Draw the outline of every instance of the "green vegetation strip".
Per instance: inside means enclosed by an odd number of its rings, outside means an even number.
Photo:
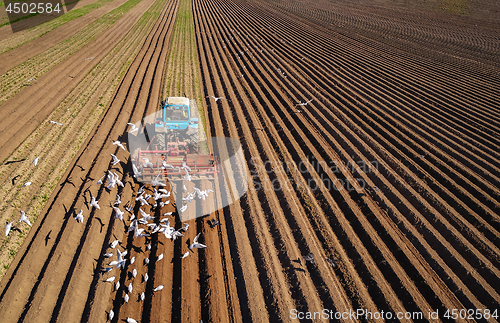
[[[18,147],[8,160],[25,160],[30,171],[23,173],[16,186],[9,185],[11,176],[7,176],[6,183],[0,185],[0,211],[4,214],[11,214],[9,221],[18,219],[21,206],[33,223],[42,212],[46,204],[64,173],[83,144],[103,115],[112,99],[115,91],[133,60],[159,17],[167,0],[157,0],[141,17],[115,48],[100,61],[47,119],[55,119],[63,122],[65,126],[61,129],[52,127],[44,122]],[[27,235],[30,229],[23,226],[22,232],[18,234],[14,231],[0,244],[0,279],[2,278]],[[32,180],[31,190],[21,189],[21,182]],[[31,160],[35,156],[41,156],[37,168],[31,167]],[[10,164],[3,172],[9,171],[16,173],[14,164]]]
[[[95,39],[131,9],[142,0],[130,0],[124,4],[91,23],[71,37],[67,39],[59,44],[40,54],[15,67],[2,76],[0,83],[1,92],[0,95],[0,105],[21,90],[25,86],[29,85],[28,79],[32,78],[37,79],[43,75],[53,67]]]
[[[0,49],[0,54],[1,54],[39,37],[67,23],[72,20],[80,17],[87,14],[95,9],[96,9],[114,0],[100,0],[91,4],[90,4],[78,9],[70,11],[63,15],[37,26],[30,28],[30,30],[40,30],[36,33],[27,38],[21,43],[15,45]],[[30,16],[37,15],[33,14],[28,16],[23,17],[11,22],[3,23],[0,27],[7,25],[19,20],[28,18]],[[72,2],[64,5],[68,5],[75,2]]]
[[[192,5],[190,0],[180,0],[172,37],[171,42],[170,51],[167,64],[167,73],[165,73],[164,88],[164,96],[184,96],[185,93],[191,99],[195,99],[199,110],[199,116],[204,129],[206,130],[206,122],[203,107],[202,89],[199,77],[199,68],[194,27],[194,20],[192,10]],[[194,84],[186,84],[185,77],[190,78]],[[181,46],[177,46],[173,43],[177,41],[185,42]],[[169,67],[177,70],[176,72],[172,72]]]

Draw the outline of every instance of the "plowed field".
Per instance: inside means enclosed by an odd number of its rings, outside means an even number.
[[[0,98],[1,133],[0,204],[2,222],[16,221],[1,245],[0,317],[2,322],[106,322],[112,310],[115,322],[197,322],[390,321],[439,321],[498,322],[500,313],[500,10],[496,1],[402,1],[212,0],[117,0],[100,4],[81,17],[54,29],[44,24],[19,36],[1,27],[0,70],[3,74]],[[126,141],[131,122],[136,124],[159,109],[159,102],[167,96],[186,96],[196,100],[203,110],[207,137],[232,137],[241,143],[246,166],[233,172],[237,182],[249,181],[248,191],[235,202],[215,212],[186,222],[190,228],[175,242],[161,234],[135,238],[129,230],[132,215],[141,209],[152,215],[157,225],[168,211],[170,224],[179,230],[183,225],[177,210],[183,194],[170,197],[166,206],[142,206],[136,199],[141,184],[134,180],[129,153],[112,144],[116,140]],[[102,273],[117,256],[110,244],[117,239],[119,251],[127,251],[125,268]],[[118,173],[125,186],[110,188],[95,183],[110,170]],[[121,222],[112,207],[117,194],[121,196],[120,210],[131,205]],[[204,247],[181,259],[198,233]],[[25,211],[33,226],[18,222],[21,209]],[[204,215],[203,205],[195,200],[188,205]],[[91,195],[99,199],[100,210],[90,207]],[[214,192],[215,199],[224,201],[226,192]],[[72,218],[83,209],[83,224]],[[110,154],[116,155],[122,162],[112,165]],[[182,184],[167,183],[166,189],[180,188]],[[215,188],[193,181],[201,189]],[[208,225],[213,218],[221,225]],[[30,162],[39,155],[39,165]]]

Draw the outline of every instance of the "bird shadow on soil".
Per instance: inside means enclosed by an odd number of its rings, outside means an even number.
[[[45,243],[45,245],[46,247],[48,243],[48,239],[49,240],[51,239],[50,235],[52,231],[53,230],[50,230],[47,235],[46,235],[44,239]]]
[[[95,219],[99,221],[101,227],[100,228],[100,233],[102,233],[102,229],[104,226],[103,222],[102,221],[99,217],[95,217]]]
[[[27,159],[22,159],[20,160],[12,161],[8,161],[3,165],[7,165],[11,164],[25,161]]]
[[[74,187],[76,187],[72,181],[71,182],[71,178],[68,178],[60,184],[61,187],[65,185],[65,183],[69,183],[70,184]]]

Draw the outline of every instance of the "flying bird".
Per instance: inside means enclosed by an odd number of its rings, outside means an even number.
[[[111,248],[116,248],[117,244],[118,246],[119,240],[115,240],[111,243],[110,247],[111,245]]]
[[[228,100],[224,97],[217,97],[210,95],[205,98],[209,98],[210,97],[215,99],[215,103],[216,102],[221,99]]]
[[[11,222],[7,222],[6,226],[4,227],[5,229],[5,236],[9,236],[8,235],[11,229],[12,225],[15,222],[13,221]]]
[[[132,133],[139,130],[139,129],[135,124],[131,123],[127,123],[127,125],[130,125],[132,127],[129,132],[130,133]]]
[[[32,225],[29,220],[25,214],[25,212],[23,211],[19,211],[21,212],[21,216],[19,220],[19,223],[24,222],[28,225],[31,226],[32,226]]]
[[[92,207],[96,207],[94,208],[100,209],[100,205],[99,207],[98,202],[93,195],[92,197],[91,195],[91,199],[90,206]]]
[[[64,124],[54,121],[50,120],[49,122],[53,124],[61,125],[61,126]]]
[[[305,256],[304,257],[305,260],[313,264],[314,264],[314,254],[311,253]]]
[[[116,145],[121,148],[125,151],[126,151],[126,150],[122,143],[118,140],[114,142],[111,144]]]
[[[201,232],[193,239],[193,243],[189,246],[189,249],[198,248],[206,248],[207,246],[198,242],[198,239],[201,234]]]
[[[113,166],[114,166],[119,163],[120,163],[120,160],[113,154],[109,154],[112,156],[113,160]]]
[[[123,221],[123,219],[124,211],[122,211],[117,207],[113,206],[112,208],[114,209],[116,214],[115,213],[115,218],[120,220]]]
[[[135,165],[136,164],[132,164],[133,172],[134,173],[133,177],[136,178],[137,176],[141,176],[143,174],[140,172],[139,171]]]
[[[300,101],[298,102],[300,103],[295,105],[297,106],[305,106],[314,100],[312,99],[308,101],[303,103]]]
[[[103,181],[101,180],[105,179],[103,178],[107,176],[105,175],[99,179],[96,183],[96,185],[104,184],[103,183]]]
[[[119,195],[120,194],[116,194],[116,199],[113,205],[116,205],[121,204],[121,199]]]
[[[76,216],[73,218],[81,223],[83,223],[84,218],[83,214],[83,210],[80,210]]]

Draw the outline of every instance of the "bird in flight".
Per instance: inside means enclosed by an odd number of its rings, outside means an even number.
[[[113,206],[112,208],[114,209],[116,214],[115,213],[115,218],[120,220],[123,221],[123,219],[124,211],[122,211],[117,207]]]
[[[91,207],[95,207],[96,209],[100,209],[100,205],[99,207],[98,202],[93,195],[92,197],[91,195],[91,200],[90,205]]]
[[[114,142],[111,144],[116,145],[121,148],[125,151],[126,151],[126,150],[122,143],[118,140]]]
[[[131,123],[127,123],[127,125],[130,125],[132,127],[129,132],[130,133],[132,133],[139,130],[139,129],[135,124]]]
[[[314,100],[312,99],[308,101],[303,103],[300,101],[298,102],[300,103],[295,105],[297,106],[305,106]]]
[[[81,223],[83,223],[84,218],[83,214],[83,210],[80,210],[76,216],[73,218]]]
[[[114,166],[120,162],[120,160],[113,154],[109,154],[112,156],[113,160],[113,166]]]
[[[8,235],[11,229],[12,225],[15,222],[13,221],[11,222],[7,222],[6,226],[4,227],[5,229],[5,236],[9,236]]]
[[[64,124],[54,121],[50,120],[49,122],[53,124],[61,125],[61,126]]]
[[[305,260],[310,262],[310,263],[314,264],[314,254],[311,253],[305,256],[304,257]]]
[[[32,225],[29,220],[25,214],[25,212],[23,211],[19,211],[21,212],[21,216],[19,220],[20,224],[22,222],[24,222],[30,226],[32,226]]]
[[[103,181],[102,180],[107,176],[105,175],[99,179],[96,183],[96,185],[104,184],[103,183]]]
[[[190,245],[189,249],[198,248],[206,248],[207,246],[198,242],[198,239],[201,234],[201,232],[193,239],[193,243]]]
[[[215,103],[216,102],[221,99],[227,100],[229,100],[224,97],[217,97],[210,95],[205,98],[209,98],[210,97],[215,99]]]

